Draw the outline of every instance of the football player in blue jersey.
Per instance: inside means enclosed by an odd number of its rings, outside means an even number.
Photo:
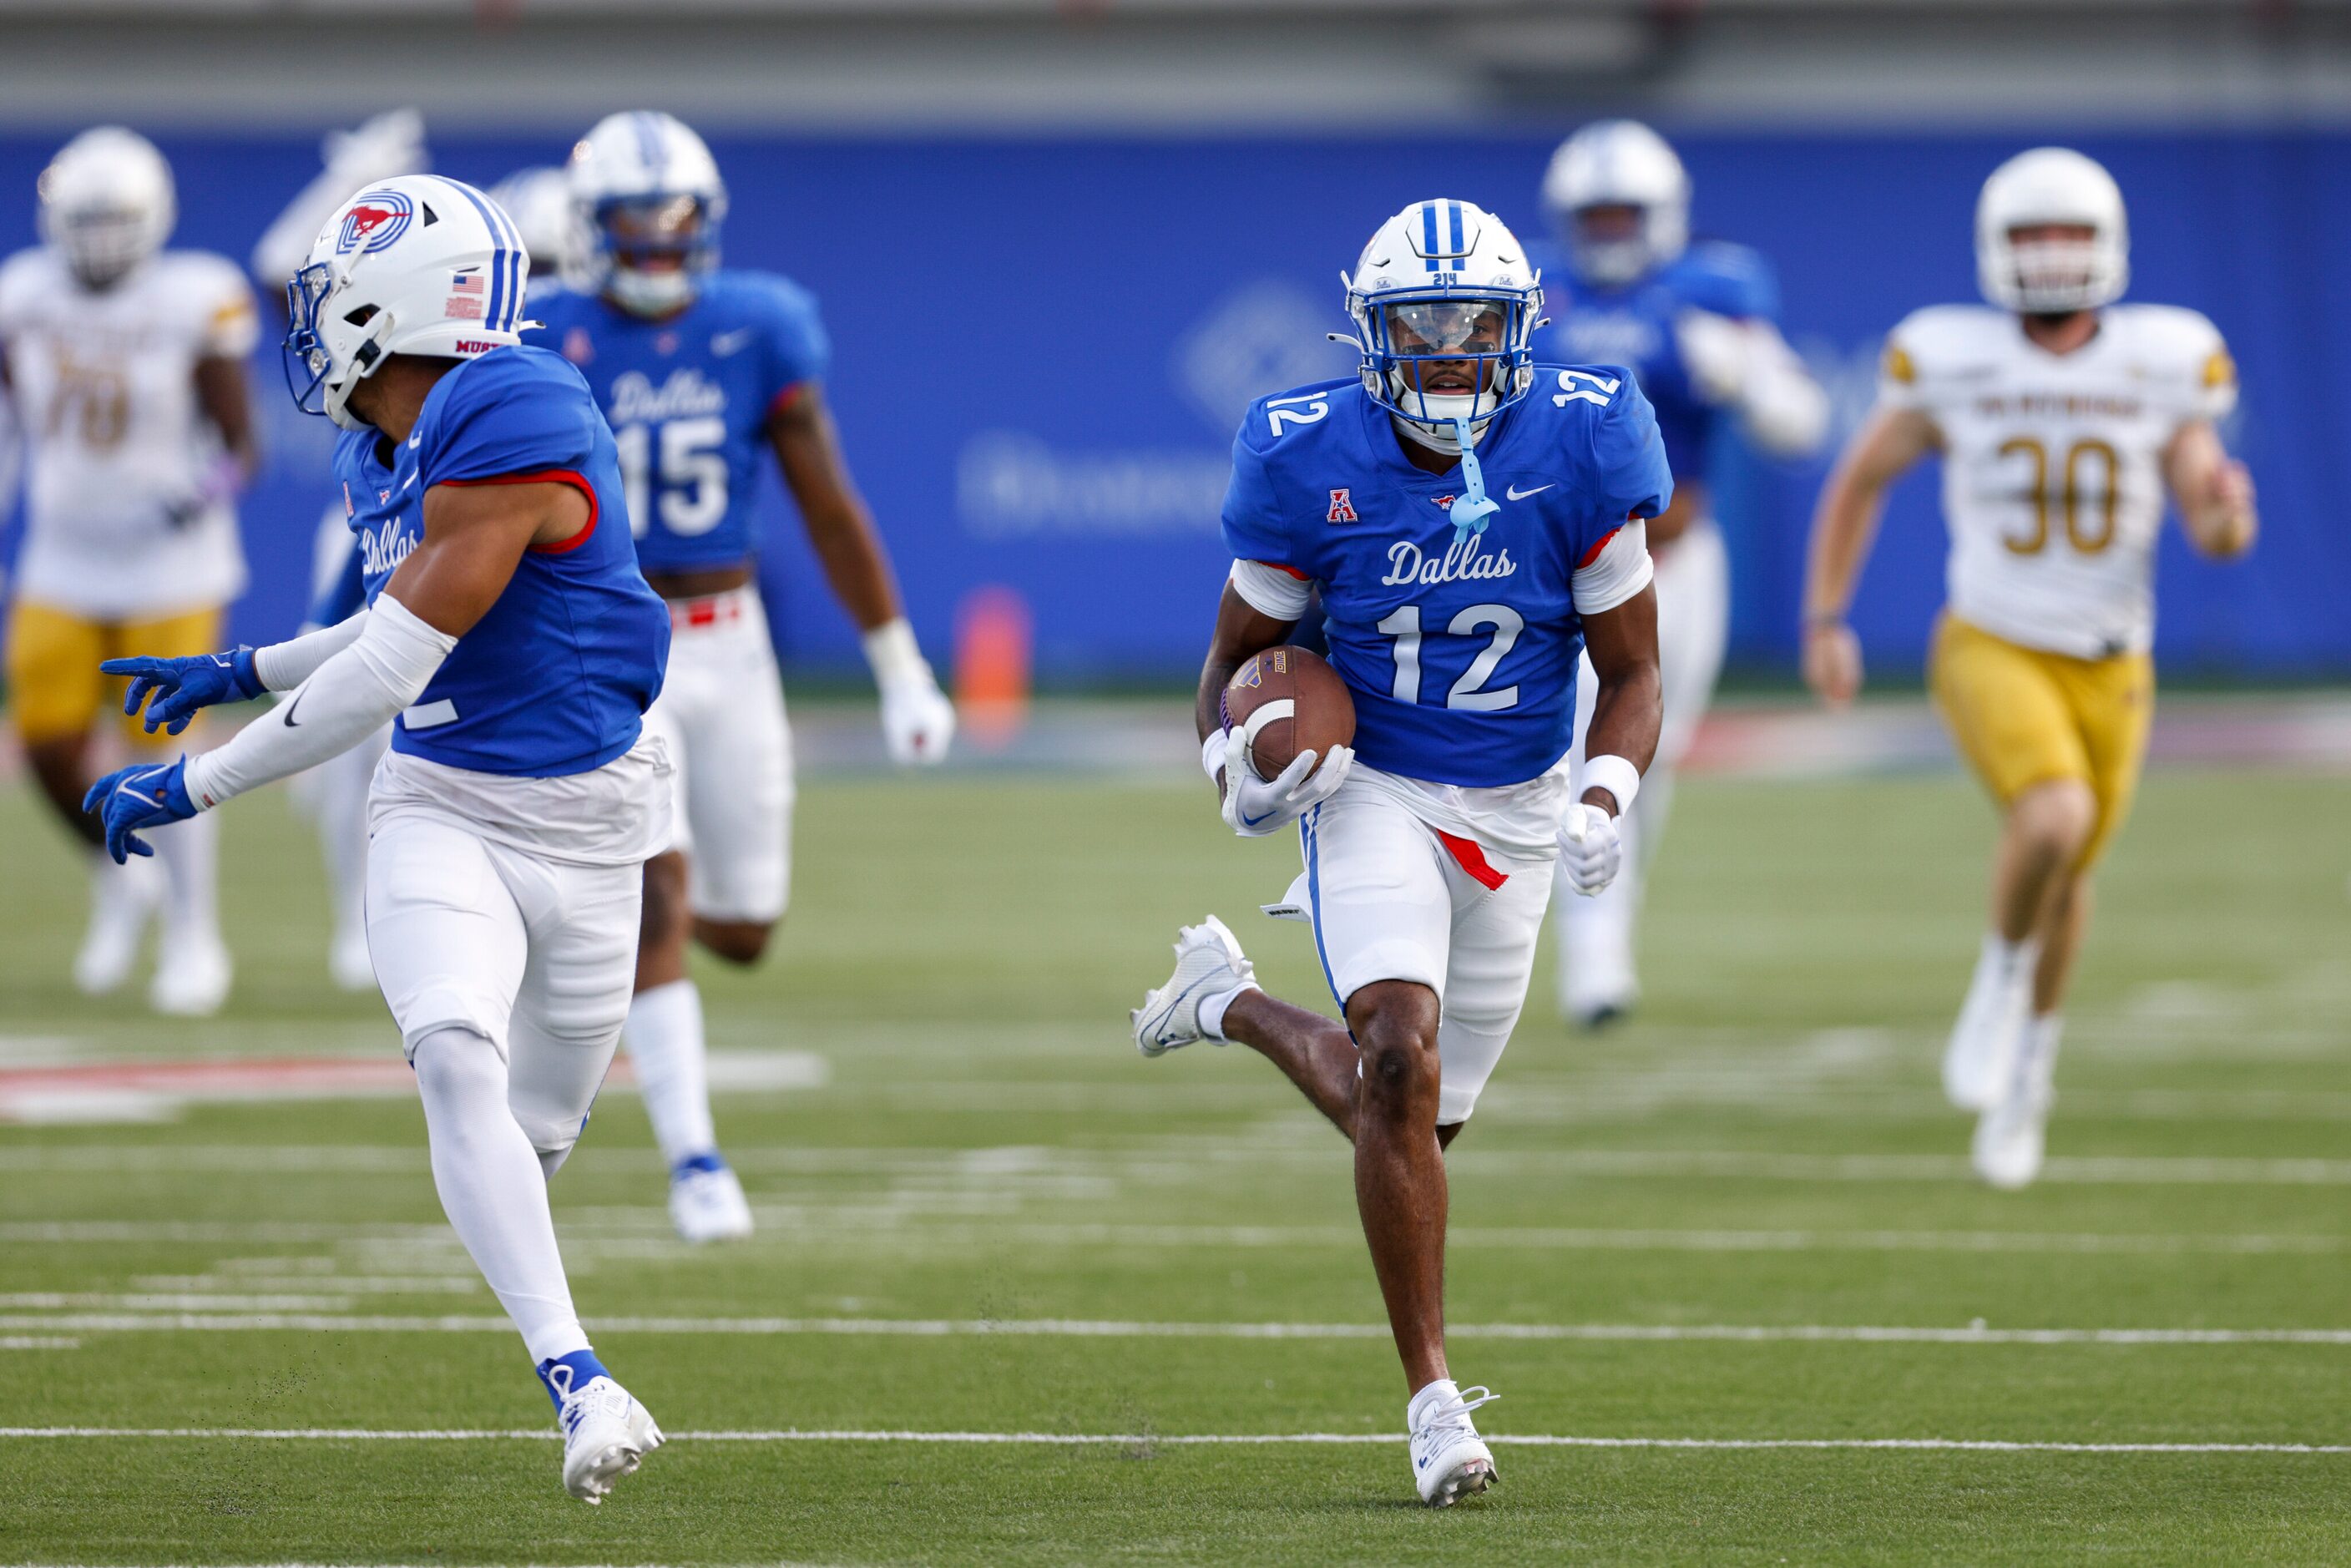
[[[1561,1010],[1593,1028],[1622,1015],[1638,998],[1633,938],[1646,868],[1661,841],[1677,762],[1690,745],[1711,696],[1726,648],[1730,606],[1727,552],[1713,518],[1705,472],[1719,433],[1729,423],[1761,451],[1787,457],[1814,452],[1827,434],[1828,401],[1776,329],[1777,290],[1768,262],[1744,246],[1688,239],[1689,181],[1675,151],[1650,128],[1626,120],[1588,125],[1558,148],[1542,185],[1542,203],[1558,234],[1565,265],[1546,271],[1556,321],[1552,341],[1565,361],[1625,363],[1655,409],[1677,490],[1671,509],[1650,522],[1647,540],[1655,559],[1664,714],[1660,741],[1638,808],[1624,822],[1625,867],[1614,885],[1596,899],[1562,901],[1558,954]],[[1595,674],[1588,662],[1581,672],[1587,712]]]
[[[1232,565],[1197,693],[1204,766],[1222,794],[1224,820],[1244,837],[1300,826],[1305,868],[1285,905],[1304,912],[1343,1022],[1267,996],[1232,933],[1214,916],[1180,933],[1175,975],[1133,1015],[1135,1044],[1151,1058],[1196,1040],[1242,1041],[1271,1059],[1353,1144],[1358,1207],[1406,1376],[1410,1458],[1421,1500],[1440,1506],[1489,1485],[1495,1466],[1470,1415],[1489,1395],[1459,1389],[1447,1368],[1442,1295],[1447,1183],[1441,1151],[1461,1131],[1504,1048],[1522,1006],[1556,861],[1578,894],[1598,894],[1618,869],[1618,817],[1633,805],[1659,731],[1659,681],[1645,522],[1666,513],[1674,487],[1651,406],[1622,368],[1537,364],[1531,344],[1543,293],[1519,242],[1498,219],[1467,202],[1419,202],[1378,228],[1346,286],[1363,358],[1360,375],[1260,400],[1244,416],[1222,521]],[[1356,708],[1355,742],[1263,778],[1220,716],[1225,685],[1249,655],[1287,642],[1319,587],[1332,662]],[[1561,769],[1577,720],[1575,663],[1587,649],[1598,676],[1588,727],[1591,756],[1573,802]]]
[[[371,183],[330,217],[289,288],[289,374],[303,405],[342,428],[334,460],[358,542],[367,608],[329,628],[267,647],[187,658],[111,660],[106,670],[132,677],[127,709],[175,734],[205,705],[291,690],[291,698],[216,750],[172,764],[120,769],[90,791],[115,859],[153,852],[141,834],[334,757],[392,723],[392,746],[372,783],[366,894],[368,947],[423,1096],[435,1184],[450,1221],[523,1336],[564,1431],[563,1484],[592,1503],[663,1439],[650,1416],[601,1366],[579,1322],[559,1257],[545,1186],[574,1145],[612,1057],[632,992],[644,862],[667,846],[671,802],[665,747],[642,720],[662,686],[670,618],[635,567],[617,447],[584,382],[560,357],[517,344],[528,260],[507,217],[480,192],[448,179],[412,174]]]
[[[591,249],[580,290],[534,302],[546,342],[579,366],[618,437],[642,568],[669,606],[676,636],[668,686],[647,722],[668,739],[676,766],[676,849],[649,865],[637,995],[624,1035],[657,1140],[672,1171],[670,1213],[681,1236],[701,1241],[747,1235],[753,1221],[739,1184],[718,1153],[708,1101],[701,998],[685,967],[689,936],[729,962],[756,963],[787,904],[793,779],[783,691],[757,585],[756,481],[765,455],[772,453],[836,596],[863,632],[891,754],[902,763],[942,760],[955,717],[904,617],[887,554],[842,460],[821,389],[830,350],[812,298],[786,277],[717,267],[726,193],[710,152],[692,131],[667,114],[632,112],[609,116],[576,145],[569,167],[572,193]]]

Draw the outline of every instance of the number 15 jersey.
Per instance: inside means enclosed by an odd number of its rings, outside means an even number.
[[[722,270],[706,278],[695,298],[682,311],[656,321],[636,317],[593,295],[564,290],[532,298],[530,308],[545,325],[524,341],[560,351],[586,378],[614,434],[640,563],[647,572],[693,571],[734,566],[756,554],[756,486],[770,416],[824,374],[830,352],[812,297],[785,278],[764,273]]]
[[[1356,709],[1358,760],[1384,772],[1444,785],[1490,789],[1530,781],[1552,768],[1570,747],[1583,624],[1574,606],[1573,579],[1630,518],[1656,517],[1671,500],[1672,482],[1654,412],[1624,368],[1537,366],[1534,392],[1494,419],[1476,448],[1488,496],[1499,507],[1478,532],[1456,529],[1449,510],[1465,489],[1460,467],[1432,475],[1407,459],[1391,419],[1353,379],[1322,383],[1254,403],[1239,430],[1221,527],[1233,556],[1281,568],[1321,587],[1332,664],[1348,685]]]

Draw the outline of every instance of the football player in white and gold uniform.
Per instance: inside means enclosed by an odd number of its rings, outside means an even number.
[[[1999,1186],[2022,1186],[2039,1173],[2065,988],[2090,906],[2088,873],[2129,810],[2152,717],[2153,560],[2168,493],[2196,549],[2220,558],[2248,550],[2258,528],[2252,485],[2214,429],[2236,401],[2235,369],[2218,329],[2192,309],[2117,303],[2127,278],[2127,238],[2122,194],[2104,168],[2074,151],[2044,147],[2011,159],[1986,182],[1976,216],[1980,284],[1991,306],[1938,306],[1911,315],[1887,340],[1878,406],[1845,451],[1822,496],[1813,528],[1805,601],[1804,674],[1833,706],[1849,702],[1862,682],[1859,646],[1844,618],[1890,482],[1931,451],[1943,456],[1943,507],[1950,538],[1946,608],[1934,635],[1930,686],[1957,745],[2004,810],[1994,869],[1991,929],[1943,1062],[1944,1088],[1955,1105],[1981,1113],[1972,1152],[1978,1174]]]
[[[99,127],[72,140],[39,177],[41,245],[0,265],[0,367],[18,408],[28,454],[26,528],[5,643],[9,701],[33,770],[61,817],[93,847],[93,917],[74,973],[84,990],[110,991],[126,978],[149,914],[161,903],[169,932],[150,998],[161,1011],[201,1015],[218,1009],[231,984],[214,908],[213,832],[208,829],[162,847],[161,886],[152,866],[115,867],[98,851],[103,830],[80,806],[96,771],[86,756],[95,718],[123,686],[100,675],[99,661],[125,653],[199,654],[219,646],[221,611],[246,584],[234,501],[256,465],[244,366],[258,331],[252,298],[236,266],[209,253],[162,250],[177,214],[170,169],[153,145],[127,130]],[[148,735],[131,719],[127,734],[141,753],[182,738]]]

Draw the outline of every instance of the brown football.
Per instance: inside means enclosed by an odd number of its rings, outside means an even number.
[[[1273,780],[1303,749],[1317,752],[1317,769],[1332,747],[1352,744],[1355,727],[1354,706],[1343,681],[1322,658],[1304,648],[1286,645],[1264,650],[1241,664],[1221,696],[1224,723],[1230,739],[1228,758],[1244,762],[1262,779]]]

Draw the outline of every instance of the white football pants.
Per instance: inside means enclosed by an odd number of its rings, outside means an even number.
[[[1437,1122],[1445,1125],[1467,1121],[1502,1054],[1522,1009],[1551,881],[1549,865],[1489,856],[1467,840],[1447,841],[1393,797],[1353,779],[1301,821],[1309,907],[1326,978],[1342,1009],[1356,989],[1380,980],[1406,980],[1428,986],[1441,999],[1438,1041],[1441,1078]]]
[[[1571,1018],[1583,1018],[1604,1008],[1628,1006],[1638,995],[1634,937],[1647,870],[1658,850],[1672,801],[1677,765],[1688,749],[1710,702],[1725,655],[1730,607],[1728,556],[1719,531],[1711,519],[1700,519],[1656,555],[1656,578],[1663,714],[1658,747],[1634,807],[1619,828],[1625,848],[1622,866],[1613,884],[1593,899],[1576,895],[1560,871],[1555,905],[1561,909],[1558,951],[1560,1007]],[[1585,734],[1597,692],[1597,678],[1588,656],[1580,661],[1575,737],[1569,762],[1576,777],[1566,800],[1581,798]]]
[[[689,855],[690,905],[696,915],[718,921],[770,923],[782,917],[789,899],[790,818],[794,799],[790,737],[780,677],[757,587],[747,585],[716,596],[673,602],[673,643],[663,692],[644,718],[647,732],[664,738],[674,770],[673,847]]]

